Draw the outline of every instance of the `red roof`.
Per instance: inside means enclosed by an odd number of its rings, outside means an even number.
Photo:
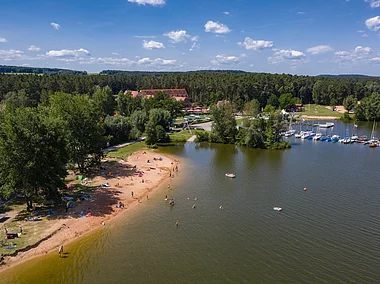
[[[179,100],[184,101],[188,99],[188,94],[186,90],[187,89],[152,89],[148,90],[140,90],[140,94],[144,97],[151,97],[155,95],[159,92],[161,92],[167,94],[169,97],[174,98],[177,100]]]

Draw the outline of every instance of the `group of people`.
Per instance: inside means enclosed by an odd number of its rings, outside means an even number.
[[[123,204],[120,200],[116,206],[116,208],[124,208],[125,207],[124,202]]]

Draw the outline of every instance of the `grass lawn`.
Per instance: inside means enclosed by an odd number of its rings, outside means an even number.
[[[52,222],[64,214],[65,208],[63,203],[57,207],[50,205],[35,204],[37,214],[32,214],[31,212],[27,212],[26,205],[23,201],[16,198],[13,202],[6,206],[4,211],[10,215],[15,214],[13,219],[1,226],[2,230],[0,240],[0,254],[8,255],[13,253],[16,251],[35,244],[43,238],[47,236],[46,229],[51,227]],[[83,197],[83,192],[89,196],[94,191],[96,187],[89,187],[77,185],[73,188],[64,190],[64,195],[73,197],[73,200]],[[3,231],[5,227],[8,232],[20,233],[20,227],[22,227],[22,233],[19,238],[7,239]],[[25,218],[33,218],[38,216],[38,221],[26,221]]]
[[[134,152],[141,150],[147,150],[148,148],[144,141],[140,141],[132,144],[107,153],[106,156],[110,158],[124,158]]]
[[[172,142],[185,142],[191,137],[196,134],[194,130],[190,132],[189,130],[183,130],[179,132],[176,132],[169,134],[170,138]]]
[[[327,106],[323,106],[315,104],[305,104],[303,110],[305,111],[299,112],[295,112],[295,115],[299,115],[318,116],[333,116],[339,118],[343,115],[342,113],[335,111],[331,111],[331,109],[327,108],[325,107]]]

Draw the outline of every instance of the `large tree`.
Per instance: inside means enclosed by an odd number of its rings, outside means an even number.
[[[55,93],[50,99],[50,110],[52,115],[65,121],[65,134],[67,150],[69,155],[70,161],[77,164],[81,172],[85,172],[94,163],[99,163],[102,156],[102,149],[106,144],[106,139],[104,135],[104,130],[103,123],[99,119],[96,111],[94,111],[92,103],[88,96],[82,95],[81,96],[61,93]]]
[[[212,126],[213,130],[215,133],[218,140],[223,143],[232,143],[235,141],[235,137],[237,132],[235,115],[234,114],[234,109],[231,103],[227,101],[223,101],[215,107],[213,108],[212,112],[214,120]]]
[[[13,109],[13,107],[7,107],[0,121],[0,192],[2,196],[6,198],[14,194],[21,195],[25,199],[28,209],[32,208],[32,202],[41,201],[42,198],[58,200],[59,194],[58,189],[64,186],[63,180],[66,174],[65,166],[67,159],[67,155],[65,149],[65,141],[63,133],[62,123],[59,119],[48,116],[45,110],[33,108],[23,108]]]

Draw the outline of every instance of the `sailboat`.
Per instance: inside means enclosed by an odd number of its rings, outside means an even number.
[[[295,134],[296,131],[292,128],[292,118],[291,116],[289,124],[289,128],[288,131],[286,131],[284,135],[286,136],[284,137],[289,137]]]
[[[371,134],[371,138],[369,142],[369,146],[372,147],[377,147],[378,145],[378,141],[376,137],[375,139],[375,132],[376,126],[376,122],[374,121],[372,130]]]

